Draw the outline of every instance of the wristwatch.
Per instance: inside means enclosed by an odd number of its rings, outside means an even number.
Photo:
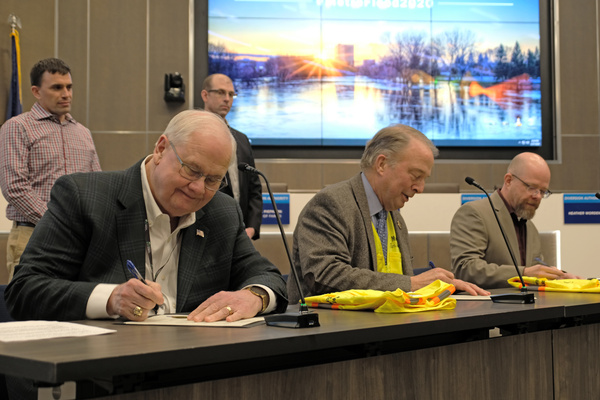
[[[269,302],[269,296],[267,292],[267,291],[260,287],[254,286],[249,287],[245,288],[245,290],[248,290],[253,294],[261,298],[262,303],[262,307],[260,311],[260,313],[264,312],[268,306]]]

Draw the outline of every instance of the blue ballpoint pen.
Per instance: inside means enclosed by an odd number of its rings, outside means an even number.
[[[539,257],[535,257],[534,260],[539,263],[539,264],[544,266],[551,267],[550,265],[546,263]],[[560,270],[564,273],[568,273],[568,272],[564,270]]]
[[[131,260],[127,260],[127,267],[130,272],[136,279],[140,280],[144,284],[149,286],[146,281],[142,276]],[[156,304],[153,310],[157,313],[159,306],[160,305]]]
[[[547,266],[551,266],[549,265],[543,261],[540,257],[536,257],[536,258],[533,259],[538,262],[540,265]]]
[[[147,285],[147,283],[135,266],[131,260],[127,260],[127,265],[128,269],[132,275],[143,283]]]

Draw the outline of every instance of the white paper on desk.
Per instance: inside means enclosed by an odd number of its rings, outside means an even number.
[[[451,295],[451,298],[455,298],[456,300],[465,301],[482,301],[491,300],[491,296],[483,296],[463,295]]]
[[[176,326],[208,327],[246,327],[260,323],[264,323],[264,317],[257,317],[239,320],[234,322],[221,321],[211,322],[196,322],[187,320],[187,315],[177,314],[173,314],[171,315],[168,314],[164,315],[158,315],[152,316],[145,320],[140,322],[134,321],[126,321],[125,324],[140,325]]]
[[[49,321],[35,321],[24,321],[6,322],[0,323],[0,341],[6,342],[23,341],[57,338],[64,337],[78,337],[98,335],[117,332],[114,330],[80,324],[67,322]]]

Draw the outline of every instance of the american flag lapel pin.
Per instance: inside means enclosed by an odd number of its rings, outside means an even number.
[[[199,229],[196,230],[196,235],[201,237],[204,238],[204,236],[205,236],[203,231]]]

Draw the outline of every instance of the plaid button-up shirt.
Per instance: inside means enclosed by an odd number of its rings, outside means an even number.
[[[0,188],[8,203],[5,217],[14,221],[37,223],[46,210],[53,184],[62,175],[80,172],[101,171],[100,165],[90,131],[67,114],[65,122],[61,123],[57,117],[47,111],[36,102],[30,111],[14,117],[4,123],[0,129]]]

